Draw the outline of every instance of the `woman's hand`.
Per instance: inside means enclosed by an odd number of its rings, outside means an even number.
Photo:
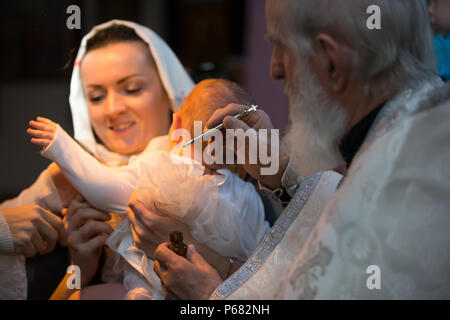
[[[241,129],[245,132],[250,129],[259,130],[267,128],[268,132],[267,151],[272,150],[270,135],[270,130],[274,128],[270,119],[264,111],[260,110],[248,113],[241,119],[236,119],[233,116],[249,108],[247,106],[235,104],[230,104],[224,108],[216,110],[207,122],[207,128],[212,128],[222,123],[223,123],[225,129]],[[257,159],[256,164],[247,163],[250,158],[250,149],[247,142],[246,144],[245,153],[245,168],[248,173],[265,185],[270,188],[275,189],[281,186],[281,179],[289,161],[289,157],[287,151],[280,141],[276,141],[279,143],[279,155],[273,155],[273,157],[278,156],[277,160],[279,165],[275,174],[271,175],[265,175],[261,174],[261,169],[270,166],[261,164],[261,159]],[[237,153],[236,147],[235,143],[235,153]],[[259,144],[259,141],[252,141]],[[255,156],[259,157],[259,153]]]
[[[71,257],[71,264],[79,266],[81,271],[81,286],[83,287],[89,284],[95,275],[99,266],[99,260],[108,235],[112,233],[112,229],[105,221],[111,220],[111,215],[93,208],[86,202],[78,200],[73,201],[67,210],[64,210],[64,224],[69,236],[68,241],[69,249]]]
[[[38,252],[42,255],[49,253],[54,249],[57,241],[63,246],[67,246],[67,234],[61,218],[37,205],[33,204],[9,209],[4,209],[0,211],[7,223],[11,232],[15,253],[30,257],[34,256]]]
[[[160,277],[163,290],[166,299],[199,300],[204,300],[208,299],[212,292],[222,283],[222,279],[215,269],[208,264],[197,251],[193,245],[189,245],[186,258],[177,255],[168,248],[168,243],[164,243],[159,245],[154,254],[155,258],[154,265],[154,271]]]
[[[34,144],[40,146],[44,149],[48,147],[53,140],[54,140],[57,128],[57,124],[50,120],[42,117],[37,117],[36,121],[30,121],[29,124],[33,129],[30,128],[26,130],[28,134],[34,137],[30,140]]]

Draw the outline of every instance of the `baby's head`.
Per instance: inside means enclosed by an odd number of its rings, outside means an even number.
[[[175,117],[179,117],[181,120],[181,128],[188,130],[194,139],[194,121],[202,121],[203,131],[207,122],[214,112],[218,109],[223,108],[232,103],[245,105],[249,106],[254,104],[252,97],[241,87],[236,83],[228,80],[218,79],[208,79],[200,82],[195,86],[187,97],[178,111],[176,112]],[[177,127],[180,127],[180,124],[172,123],[171,131]]]
[[[232,103],[249,106],[254,104],[253,98],[241,87],[236,83],[231,81],[220,79],[210,79],[202,81],[195,86],[185,100],[179,110],[175,113],[172,125],[168,136],[172,138],[172,133],[177,129],[186,129],[190,134],[192,140],[194,137],[194,121],[201,121],[202,127],[202,132],[205,131],[206,124],[209,119],[217,109],[223,108]],[[171,141],[173,148],[178,142]],[[204,143],[202,147],[206,147],[207,143]]]

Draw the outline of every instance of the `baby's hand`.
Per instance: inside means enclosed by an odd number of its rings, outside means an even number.
[[[55,137],[56,132],[57,128],[57,124],[48,119],[40,117],[37,117],[37,121],[30,121],[29,124],[32,128],[27,129],[27,133],[32,136],[31,142],[36,145],[40,146],[44,149],[48,147]]]

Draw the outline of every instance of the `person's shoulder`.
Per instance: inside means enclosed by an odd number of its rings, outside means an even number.
[[[428,105],[424,104],[422,108],[404,118],[389,130],[366,145],[355,158],[341,187],[357,198],[361,196],[364,202],[363,207],[367,207],[369,203],[391,201],[401,204],[408,190],[413,190],[426,194],[437,201],[444,194],[450,194],[450,124],[450,99],[435,100],[431,99]]]
[[[447,138],[450,136],[450,85],[446,85],[436,90],[420,103],[419,107],[415,108],[411,111],[406,112],[404,116],[400,116],[398,121],[394,120],[394,125],[386,133],[375,138],[373,142],[367,149],[367,153],[381,153],[383,159],[389,160],[383,164],[379,164],[385,167],[391,162],[403,167],[418,164],[428,164],[432,161],[442,156],[446,157],[450,152],[450,139]]]
[[[370,181],[375,181],[374,185],[378,188],[380,193],[387,193],[388,198],[400,200],[407,195],[408,190],[427,195],[436,201],[444,194],[450,193],[450,101],[446,100],[424,109],[412,115],[374,143],[373,148],[369,154],[376,159],[368,159],[366,177]],[[414,201],[421,199],[410,199]]]
[[[447,159],[450,155],[450,87],[446,86],[443,90],[449,97],[437,102],[431,99],[423,104],[421,108],[403,120],[388,133],[386,138],[389,140],[387,144],[388,150],[392,151],[398,166],[421,165],[426,165],[422,170],[431,169],[430,165],[437,160],[443,157]]]
[[[450,45],[450,33],[446,35],[445,36],[440,34],[436,34],[434,37],[434,44],[436,47],[436,45],[442,48],[445,47],[449,47]]]

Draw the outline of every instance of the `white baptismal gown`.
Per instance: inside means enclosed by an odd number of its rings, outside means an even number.
[[[124,213],[133,190],[137,189],[137,196],[149,209],[156,209],[161,213],[172,216],[189,225],[192,235],[198,242],[203,243],[223,256],[232,257],[243,261],[247,259],[270,228],[265,218],[263,204],[253,185],[240,179],[239,176],[226,169],[221,169],[211,174],[204,174],[204,167],[199,163],[189,158],[178,156],[163,150],[168,146],[168,136],[154,138],[142,154],[132,158],[127,166],[112,168],[103,165],[85,151],[59,126],[55,138],[49,146],[41,153],[59,165],[64,175],[81,194],[94,206],[101,210],[111,212]],[[163,297],[159,279],[153,271],[153,262],[147,258],[144,252],[135,247],[128,219],[124,219],[108,239],[107,244],[124,258],[134,268],[125,267],[124,284],[129,291],[128,298],[151,298],[158,299]]]

